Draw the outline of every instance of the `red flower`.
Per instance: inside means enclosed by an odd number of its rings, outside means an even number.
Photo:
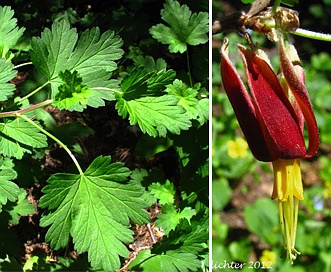
[[[280,48],[281,69],[287,84],[283,84],[285,88],[283,88],[277,76],[266,61],[250,50],[240,45],[238,47],[244,63],[250,93],[248,93],[239,76],[229,60],[227,52],[228,41],[225,42],[222,48],[222,52],[221,73],[225,90],[234,109],[236,116],[253,154],[258,160],[265,161],[273,161],[279,158],[285,159],[302,158],[308,158],[313,156],[317,151],[319,142],[318,129],[307,90],[304,84],[304,76],[303,69],[298,65],[294,65],[286,52],[283,41],[281,39]],[[303,123],[305,119],[309,135],[309,148],[306,150],[303,134]],[[290,88],[291,92],[287,95],[287,86]]]
[[[250,93],[248,93],[238,74],[230,62],[227,52],[228,41],[226,40],[222,48],[221,73],[224,87],[249,146],[254,156],[260,161],[272,161],[274,172],[274,185],[272,198],[278,198],[278,205],[280,222],[284,246],[287,255],[292,263],[300,253],[295,249],[295,241],[298,211],[298,201],[303,199],[303,190],[300,167],[300,158],[308,158],[313,156],[317,151],[319,143],[318,129],[307,90],[304,83],[305,79],[304,72],[300,65],[300,61],[293,46],[289,46],[285,49],[284,41],[280,38],[280,52],[281,71],[284,78],[280,81],[266,61],[253,52],[240,45],[238,47],[243,60]],[[304,121],[308,130],[309,142],[308,150],[306,148],[303,133]]]

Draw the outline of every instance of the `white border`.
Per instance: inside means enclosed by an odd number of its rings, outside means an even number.
[[[209,82],[208,87],[209,85],[209,246],[209,271],[212,271],[212,0],[209,0],[209,59]]]

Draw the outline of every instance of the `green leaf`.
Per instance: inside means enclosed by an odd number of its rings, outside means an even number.
[[[4,59],[0,59],[0,91],[1,89],[0,96],[0,101],[5,101],[12,95],[15,90],[15,85],[7,82],[14,78],[17,74],[17,72],[14,68],[12,64]]]
[[[161,227],[164,231],[166,235],[172,230],[174,230],[178,224],[179,224],[182,219],[186,219],[189,223],[192,217],[196,214],[195,210],[189,207],[185,207],[181,212],[177,212],[174,206],[169,204],[167,204],[162,207],[162,214],[158,215],[158,219],[156,221],[157,226]]]
[[[29,258],[25,263],[23,267],[23,271],[26,272],[24,271],[34,270],[33,268],[34,264],[38,264],[39,258],[38,256],[33,256]]]
[[[194,254],[182,252],[174,251],[170,250],[169,252],[168,250],[166,255],[161,255],[161,266],[162,270],[160,271],[178,271],[182,272],[191,271],[197,271],[197,268],[202,265],[201,264],[200,262]],[[169,266],[169,270],[167,270],[168,268]]]
[[[256,201],[253,205],[249,205],[244,208],[244,212],[245,220],[249,230],[257,235],[270,245],[275,245],[279,240],[279,236],[280,230],[274,227],[278,227],[278,213],[276,204],[270,199],[265,198],[261,198]]]
[[[209,121],[209,98],[203,98],[198,101],[197,109],[198,115],[198,121],[201,125],[205,123],[208,119]]]
[[[164,9],[161,10],[161,14],[162,18],[169,26],[162,24],[154,25],[150,30],[151,34],[155,39],[164,44],[170,44],[169,49],[171,53],[184,52],[187,50],[187,45],[195,46],[196,45],[205,43],[209,40],[207,34],[209,29],[208,12],[192,13],[187,5],[183,5],[181,6],[179,2],[171,0],[167,0],[164,5]]]
[[[178,99],[171,95],[165,95],[158,97],[143,97],[138,99],[127,101],[123,98],[119,98],[116,107],[121,117],[125,118],[129,115],[130,124],[133,125],[138,124],[143,133],[146,133],[154,137],[160,136],[161,137],[165,137],[168,131],[174,134],[180,134],[180,130],[187,130],[191,125],[189,118],[185,113],[185,109],[178,105]]]
[[[56,20],[61,21],[61,20],[65,20],[69,22],[72,25],[78,22],[78,15],[76,11],[70,7],[70,8],[67,9],[61,12],[56,15]]]
[[[17,25],[17,19],[13,18],[14,14],[14,12],[9,6],[1,7],[0,5],[0,57],[3,58],[8,57],[7,54],[9,50],[10,49],[14,47],[19,39],[23,34],[25,28],[18,28]]]
[[[130,264],[129,269],[139,269],[139,271],[152,272],[156,271],[179,272],[197,271],[197,268],[201,266],[200,262],[194,254],[170,250],[163,254],[158,255],[156,254],[152,254],[150,250],[142,250],[138,255],[134,261]]]
[[[110,157],[104,157],[100,156],[93,161],[84,174],[56,174],[50,177],[47,186],[41,191],[46,194],[40,199],[39,207],[51,210],[49,214],[44,214],[41,219],[40,226],[46,226],[51,225],[46,235],[46,241],[50,241],[51,245],[55,250],[66,246],[69,240],[69,234],[72,235],[76,250],[80,253],[87,251],[89,260],[94,268],[100,267],[105,271],[114,271],[120,267],[119,256],[126,257],[129,252],[124,244],[133,240],[133,232],[129,229],[130,223],[129,219],[140,224],[148,221],[149,215],[144,209],[146,205],[141,197],[144,192],[143,188],[136,183],[126,181],[131,171],[121,163],[110,163]]]
[[[178,242],[183,245],[180,248],[181,251],[191,253],[195,255],[198,255],[198,253],[204,250],[208,250],[209,231],[208,227],[208,223],[209,221],[207,217],[207,221],[206,219],[207,224],[200,226],[202,225],[196,225],[191,231],[186,234],[182,235],[179,236]]]
[[[176,79],[172,84],[167,86],[166,92],[171,95],[173,95],[179,100],[178,105],[182,106],[186,111],[188,115],[191,119],[197,119],[199,115],[203,120],[208,119],[208,105],[209,99],[202,99],[206,101],[202,103],[197,99],[198,91],[200,88],[200,84],[196,84],[193,89],[188,87],[180,80]]]
[[[31,153],[31,148],[42,148],[47,146],[47,137],[31,124],[25,121],[18,119],[4,123],[0,123],[0,152],[5,156],[14,157],[20,160],[25,152]]]
[[[208,227],[208,210],[205,216],[196,217],[200,222],[195,221],[189,226],[185,224],[178,228],[168,236],[164,236],[160,242],[154,245],[152,251],[148,250],[139,253],[134,261],[130,264],[129,268],[133,271],[201,271],[196,268],[201,267],[201,264],[197,257],[200,257],[209,251],[207,245],[209,236]],[[185,261],[178,261],[185,255]],[[174,255],[179,257],[171,260]]]
[[[148,173],[146,169],[134,169],[130,177],[132,180],[133,181],[137,183],[142,185],[143,186],[147,186],[145,185],[146,181],[148,183],[150,183],[152,178],[154,182],[153,176]],[[148,205],[149,206],[151,206],[157,202],[157,199],[148,191],[146,189],[142,197]]]
[[[64,83],[58,87],[59,92],[55,96],[53,104],[60,109],[65,109],[71,111],[77,111],[82,112],[87,106],[88,98],[92,96],[92,90],[82,83],[82,79],[77,71],[71,72],[67,70],[59,72],[59,77]]]
[[[13,170],[14,165],[10,159],[6,158],[5,159],[1,158],[0,159],[0,213],[2,209],[2,205],[6,204],[8,200],[12,202],[14,202],[17,198],[19,194],[19,188],[13,181],[17,176],[17,174],[14,169]]]
[[[231,187],[229,185],[228,179],[224,178],[217,178],[219,179],[214,178],[212,184],[212,203],[213,211],[221,211],[228,204],[231,199],[232,193]],[[219,192],[222,192],[222,195],[219,194]]]
[[[150,193],[154,195],[155,197],[159,199],[159,202],[161,205],[169,203],[172,204],[174,201],[174,196],[176,191],[173,183],[170,183],[170,181],[168,179],[165,184],[160,184],[159,182],[151,184],[149,187],[149,189]]]
[[[142,97],[147,95],[154,96],[163,94],[165,86],[171,83],[175,77],[176,73],[172,70],[168,70],[164,69],[158,71],[156,70],[148,71],[144,66],[139,66],[128,72],[127,76],[123,80],[121,84],[121,88],[123,92],[123,99],[130,100]]]
[[[152,71],[159,71],[164,70],[167,68],[167,64],[165,60],[160,58],[155,61],[152,56],[146,56],[144,57],[140,55],[140,56],[135,57],[133,58],[135,65],[135,66],[139,67],[140,66],[144,67],[147,71],[151,72]]]
[[[19,191],[18,197],[18,201],[12,205],[10,205],[10,209],[3,208],[6,210],[8,210],[8,212],[11,217],[12,218],[8,221],[12,224],[15,225],[19,223],[20,216],[26,216],[33,213],[34,211],[34,207],[26,198],[25,200],[26,195],[26,191],[25,190],[21,188]]]
[[[66,21],[55,21],[52,26],[51,30],[46,28],[39,38],[34,37],[32,40],[30,53],[32,62],[39,71],[50,81],[52,88],[52,97],[54,98],[58,92],[58,88],[62,83],[59,77],[59,73],[67,70],[71,72],[77,71],[82,78],[82,83],[90,88],[97,87],[102,87],[118,89],[117,81],[109,79],[112,71],[116,70],[118,65],[114,62],[122,57],[123,51],[120,47],[122,44],[122,40],[112,32],[107,31],[101,35],[99,28],[88,29],[82,33],[78,40],[77,29],[70,29],[70,24]],[[104,100],[114,100],[114,95],[111,90],[93,90],[93,94],[88,100],[87,105],[95,107],[104,105]]]

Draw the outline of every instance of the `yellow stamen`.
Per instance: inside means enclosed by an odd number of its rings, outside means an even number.
[[[300,159],[291,159],[287,160],[279,159],[273,162],[274,174],[274,186],[272,195],[272,199],[278,198],[279,217],[281,228],[284,248],[289,259],[292,264],[295,259],[299,253],[295,248],[296,231],[297,227],[298,207],[299,200],[303,200],[303,190],[300,167]]]

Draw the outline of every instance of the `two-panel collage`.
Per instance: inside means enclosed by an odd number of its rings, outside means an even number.
[[[275,0],[115,0],[1,0],[0,8],[0,272],[14,271],[21,272],[37,271],[116,272],[142,271],[149,272],[229,272],[233,271],[308,272],[331,272],[331,0]]]

